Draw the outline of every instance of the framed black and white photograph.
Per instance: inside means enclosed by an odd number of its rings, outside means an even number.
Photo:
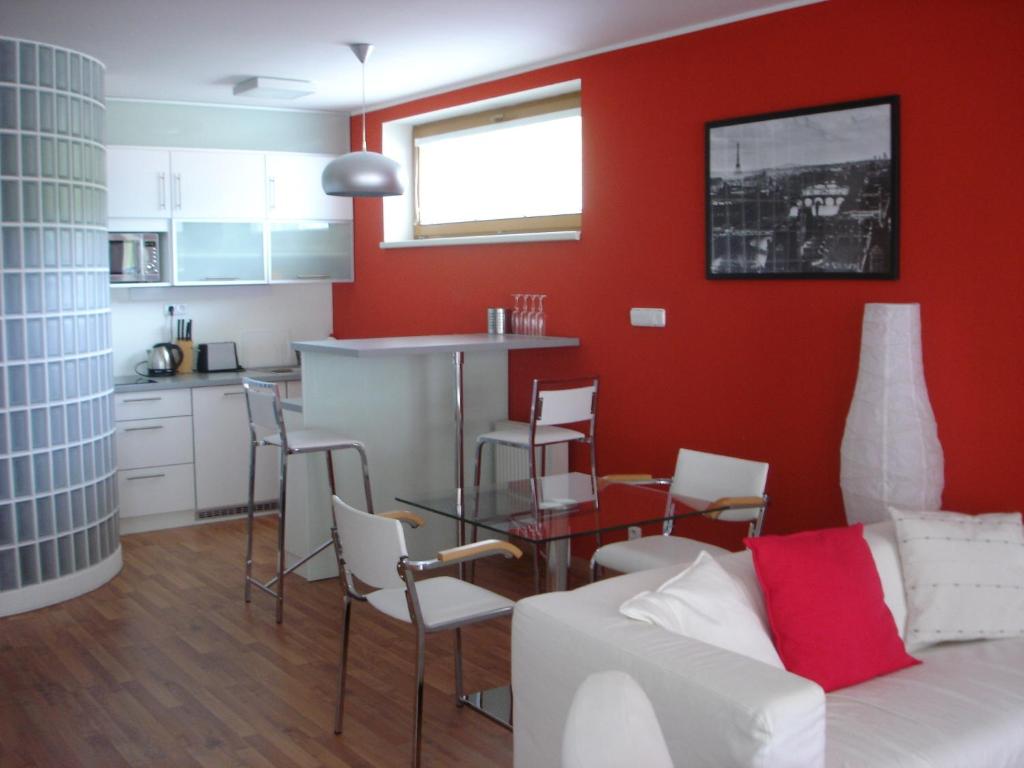
[[[811,278],[894,279],[898,277],[898,95],[706,123],[706,272],[709,279],[750,278]]]

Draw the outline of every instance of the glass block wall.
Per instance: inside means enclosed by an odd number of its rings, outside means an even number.
[[[0,37],[0,262],[2,269],[0,348],[0,616],[6,602],[22,610],[70,596],[67,578],[90,571],[115,556],[120,564],[112,411],[112,356],[106,225],[104,68],[101,63],[85,55],[49,45]],[[32,589],[39,600],[14,600],[19,591]],[[46,591],[46,583],[60,584],[62,589]]]

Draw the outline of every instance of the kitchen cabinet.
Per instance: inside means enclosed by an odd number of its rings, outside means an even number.
[[[320,173],[333,156],[320,154],[130,147],[108,147],[108,196],[111,230],[171,233],[161,236],[163,275],[175,285],[203,285],[276,282],[353,281],[352,199],[328,196],[322,192]]]
[[[322,189],[321,177],[324,168],[335,156],[291,153],[267,153],[266,160],[268,219],[282,221],[302,219],[325,220],[352,220],[352,202],[350,198],[326,195]]]
[[[171,150],[171,157],[173,217],[215,220],[246,219],[262,221],[266,214],[265,174],[264,153],[215,150]]]
[[[117,393],[114,398],[115,436],[118,458],[117,482],[121,517],[127,519],[163,513],[193,510],[195,506],[191,406],[188,389],[151,392]]]
[[[222,283],[261,283],[266,281],[263,224],[258,222],[175,221],[173,238],[174,250],[174,283],[180,285],[198,285]]]
[[[108,180],[107,199],[109,218],[138,218],[165,219],[170,216],[170,153],[165,149],[152,149],[110,146],[107,150],[107,176]]]
[[[333,222],[321,221],[304,221],[300,222],[273,222],[268,225],[269,233],[270,268],[271,282],[287,282],[321,280],[330,280],[336,282],[349,282],[353,280],[352,226],[350,221]]]
[[[250,435],[244,391],[241,385],[196,388],[192,390],[192,404],[194,431],[196,503],[199,510],[247,505],[248,498],[249,454]],[[258,448],[257,455],[255,497],[257,502],[276,500],[278,493],[278,451],[270,448]]]

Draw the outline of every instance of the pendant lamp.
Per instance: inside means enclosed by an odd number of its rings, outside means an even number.
[[[327,195],[354,197],[379,197],[400,195],[404,192],[400,176],[401,170],[397,162],[379,153],[367,151],[366,132],[365,62],[374,48],[371,44],[356,43],[349,46],[362,65],[362,151],[347,153],[331,161],[325,168],[322,175],[322,188]]]

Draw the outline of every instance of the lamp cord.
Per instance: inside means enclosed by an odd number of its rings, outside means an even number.
[[[361,62],[362,82],[362,151],[367,152],[366,131],[366,107],[365,84],[365,60]]]

